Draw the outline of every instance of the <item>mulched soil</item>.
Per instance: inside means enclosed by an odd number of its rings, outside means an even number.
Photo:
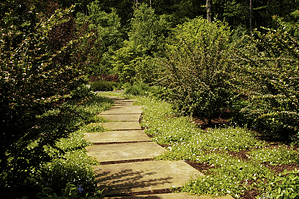
[[[228,124],[230,123],[229,119],[231,118],[233,113],[229,110],[225,110],[220,114],[218,115],[220,116],[212,119],[210,125],[207,120],[199,119],[197,116],[193,117],[193,121],[196,122],[194,123],[201,127],[201,129],[206,130],[209,128],[213,128],[218,126]]]

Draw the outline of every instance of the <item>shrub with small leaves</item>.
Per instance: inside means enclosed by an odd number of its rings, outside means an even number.
[[[114,83],[112,82],[100,80],[90,83],[91,87],[89,88],[93,91],[113,91],[113,89]]]
[[[201,18],[196,18],[177,27],[174,31],[171,43],[168,47],[166,53],[166,58],[161,60],[160,64],[163,72],[159,81],[163,86],[168,87],[171,91],[170,96],[174,105],[184,114],[196,115],[203,119],[208,119],[209,122],[226,106],[231,96],[230,84],[227,82],[230,78],[231,65],[229,59],[230,55],[228,52],[231,32],[226,24],[218,21],[213,23]]]
[[[43,147],[46,145],[55,146],[55,142],[59,139],[67,136],[77,128],[73,126],[67,126],[71,121],[73,112],[66,107],[56,107],[61,110],[47,115],[42,115],[48,110],[52,109],[54,105],[64,101],[72,96],[72,92],[85,83],[84,74],[88,50],[84,49],[83,41],[92,45],[92,35],[88,35],[83,29],[76,33],[76,27],[72,15],[73,8],[65,9],[59,9],[58,4],[52,1],[26,1],[17,0],[0,2],[0,61],[1,65],[0,74],[0,127],[1,131],[0,148],[0,191],[6,198],[6,194],[10,197],[23,192],[31,193],[36,187],[36,180],[37,174],[33,172],[43,163],[52,160]]]
[[[233,73],[237,92],[244,94],[248,99],[248,105],[242,108],[240,111],[253,121],[252,126],[256,126],[258,129],[263,130],[266,135],[287,139],[292,139],[299,130],[299,79],[298,64],[299,58],[299,54],[298,50],[299,46],[297,39],[284,30],[282,23],[277,30],[266,29],[266,33],[255,31],[253,37],[246,36],[239,42],[244,47],[240,48],[236,47],[235,55],[235,73]]]

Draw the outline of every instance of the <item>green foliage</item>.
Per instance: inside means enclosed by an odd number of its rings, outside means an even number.
[[[245,162],[239,159],[236,159],[226,154],[222,154],[216,155],[211,154],[206,156],[208,157],[208,164],[216,166],[216,168],[208,170],[210,173],[205,176],[192,180],[184,187],[182,191],[187,192],[193,193],[198,195],[202,195],[223,196],[229,194],[235,198],[239,198],[243,195],[245,191],[250,189],[249,182],[253,180],[268,178],[271,176],[271,171],[264,167],[260,167],[259,165],[250,163],[251,162]]]
[[[266,145],[261,141],[256,140],[251,132],[249,132],[242,128],[231,128],[216,129],[210,130],[206,133],[201,132],[197,129],[193,129],[193,135],[189,133],[189,138],[186,138],[186,135],[181,136],[184,138],[179,137],[180,141],[182,139],[189,141],[187,143],[183,142],[183,143],[178,142],[173,144],[171,147],[167,147],[170,153],[166,153],[160,157],[162,158],[173,159],[186,159],[194,161],[203,162],[207,162],[214,158],[213,161],[220,164],[216,156],[221,156],[220,154],[211,154],[220,151],[224,151],[228,150],[231,151],[235,151],[246,150],[252,148],[260,148]],[[175,123],[180,124],[179,119]],[[171,136],[174,136],[172,132]],[[162,143],[165,144],[170,144],[168,143]]]
[[[261,195],[265,198],[286,199],[286,198],[291,199],[295,199],[299,197],[298,188],[299,190],[299,170],[295,169],[297,170],[291,171],[285,171],[278,176],[272,177],[270,182],[265,191],[265,194]]]
[[[77,187],[75,184],[69,183],[67,183],[65,188],[61,190],[61,195],[54,192],[52,188],[48,187],[43,188],[41,192],[38,194],[38,198],[41,199],[80,199],[78,198],[98,199],[103,198],[102,191],[98,190],[95,194],[91,195],[87,194],[85,195],[81,194],[84,189],[81,184]]]
[[[114,9],[111,13],[107,13],[101,9],[99,1],[95,1],[87,5],[88,11],[88,15],[81,13],[77,13],[77,18],[76,20],[80,28],[85,27],[83,26],[88,25],[88,30],[95,33],[96,38],[94,44],[91,48],[91,52],[88,58],[89,64],[89,75],[97,75],[106,74],[110,73],[112,68],[111,64],[111,60],[112,52],[118,49],[122,46],[123,41],[122,37],[120,19]]]
[[[114,87],[114,84],[116,83],[107,81],[99,80],[98,81],[92,82],[89,84],[91,85],[90,89],[93,91],[113,91]]]
[[[297,163],[299,159],[299,155],[297,151],[292,148],[285,146],[282,146],[284,145],[273,148],[263,148],[249,152],[250,158],[253,161],[260,163],[260,164],[265,163],[272,165],[283,164]]]
[[[119,50],[115,51],[113,56],[114,64],[113,62],[114,70],[118,75],[119,73],[119,78],[121,81],[133,83],[135,80],[136,82],[135,75],[136,77],[135,64],[137,58],[142,56],[144,53],[142,50],[141,45],[136,45],[132,42],[125,40],[124,43],[124,47],[120,48]]]
[[[139,104],[144,105],[141,125],[145,127],[145,133],[155,136],[152,139],[160,144],[166,145],[167,152],[156,158],[167,160],[186,160],[203,164],[211,168],[206,172],[204,172],[205,176],[201,176],[196,179],[193,179],[182,188],[182,191],[200,195],[210,195],[218,197],[229,194],[235,198],[241,198],[245,191],[254,190],[261,191],[261,196],[273,198],[278,196],[282,198],[287,198],[292,195],[297,197],[298,171],[296,170],[286,173],[277,175],[264,164],[276,165],[298,163],[299,158],[297,149],[283,145],[276,147],[267,144],[263,141],[256,139],[254,133],[244,128],[236,127],[228,127],[224,128],[210,129],[206,132],[199,129],[185,117],[176,117],[171,104],[161,101],[145,98],[138,98]],[[244,151],[247,158],[241,159],[234,156],[235,152]]]
[[[130,85],[125,88],[124,93],[126,95],[135,95],[133,96],[142,95],[147,95],[148,92],[150,88],[149,85],[146,84],[142,82],[140,82],[133,85]]]
[[[78,98],[83,98],[87,96],[92,95],[93,94],[89,91],[91,91],[89,87],[85,85],[82,85],[82,86],[75,88],[77,89],[72,90],[71,94],[71,98],[75,99]]]
[[[129,40],[124,41],[124,46],[115,52],[114,59],[114,63],[113,63],[115,72],[119,75],[120,80],[125,81],[132,83],[140,81],[148,82],[152,82],[157,75],[157,68],[155,62],[154,56],[157,54],[161,54],[165,43],[165,35],[167,34],[169,27],[168,23],[164,17],[155,15],[154,9],[150,8],[145,4],[143,4],[134,10],[134,15],[131,21],[131,28],[128,34]]]
[[[153,100],[143,101],[143,104],[146,105],[143,110],[143,118],[141,124],[141,126],[145,127],[145,133],[156,136],[153,139],[160,144],[167,144],[175,142],[184,142],[190,139],[192,135],[196,133],[196,129],[194,124],[190,123],[190,118],[184,117],[177,118],[175,112],[172,108],[174,107],[166,102]],[[141,99],[138,100],[141,101]]]
[[[80,128],[81,131],[88,132],[103,132],[105,130],[101,124],[97,123],[91,123],[89,124],[84,126]]]
[[[255,37],[243,37],[243,48],[236,49],[236,67],[234,75],[236,81],[234,83],[237,87],[237,91],[248,97],[248,105],[241,110],[245,115],[253,121],[253,125],[260,129],[264,130],[264,133],[274,137],[289,139],[299,131],[299,116],[298,109],[299,105],[298,66],[298,41],[288,33],[282,27],[276,30],[270,30],[266,33],[255,32]]]
[[[131,21],[131,29],[128,35],[130,41],[135,43],[135,45],[141,45],[143,51],[146,51],[146,55],[152,56],[154,52],[155,53],[159,53],[159,51],[163,49],[164,39],[165,41],[165,35],[169,28],[168,24],[164,16],[158,16],[154,13],[154,9],[149,7],[145,3],[136,8],[134,12],[134,16]]]
[[[75,131],[82,121],[74,122],[74,115],[80,118],[86,118],[68,106],[59,106],[53,111],[46,112],[71,97],[79,97],[86,94],[85,90],[81,93],[82,86],[85,82],[84,74],[86,57],[89,51],[86,47],[87,42],[91,48],[93,42],[91,35],[86,35],[83,27],[79,32],[75,32],[76,25],[72,17],[72,9],[60,10],[56,3],[50,2],[25,1],[25,3],[17,1],[6,1],[1,8],[0,58],[1,62],[0,98],[1,106],[0,110],[1,146],[1,160],[0,164],[1,186],[1,191],[4,196],[14,197],[19,194],[34,194],[43,182],[41,176],[47,172],[41,172],[44,163],[48,162],[57,157],[72,158],[63,154],[67,152],[55,144],[58,139],[65,138]],[[67,163],[74,165],[79,161],[73,161]],[[84,143],[78,144],[78,148],[83,147]],[[49,152],[48,148],[56,149]],[[91,175],[91,171],[85,176]],[[82,173],[86,174],[83,168]],[[78,157],[73,155],[73,159]],[[61,168],[56,168],[60,172]]]
[[[177,27],[174,31],[172,45],[168,45],[167,58],[161,60],[162,70],[163,72],[159,81],[163,86],[167,87],[172,91],[170,95],[175,105],[180,109],[183,114],[197,115],[201,118],[207,118],[209,122],[220,111],[227,106],[227,102],[230,100],[231,94],[230,84],[228,82],[230,75],[231,67],[228,50],[231,33],[228,26],[220,22],[210,23],[204,19],[200,18],[196,18]]]
[[[53,109],[46,112],[38,117],[45,117],[48,119],[45,125],[40,127],[41,136],[50,136],[47,132],[56,121],[49,117],[61,112],[62,107],[65,107],[65,110],[71,110],[70,118],[68,124],[67,124],[69,128],[76,126],[78,130],[71,133],[66,137],[57,139],[53,145],[47,144],[42,147],[45,152],[50,158],[48,162],[40,162],[39,167],[31,168],[31,176],[27,178],[33,182],[38,190],[42,187],[46,187],[40,192],[44,194],[45,188],[47,191],[47,195],[43,195],[43,197],[50,197],[50,194],[55,199],[55,194],[62,197],[79,198],[84,194],[91,192],[94,192],[94,175],[91,165],[97,164],[97,162],[89,157],[85,152],[84,148],[90,144],[84,139],[84,133],[94,131],[98,132],[103,131],[103,127],[99,124],[92,123],[94,122],[100,122],[97,115],[97,114],[107,109],[112,105],[113,101],[110,99],[94,95],[83,98],[69,101]],[[71,195],[65,195],[65,192],[60,190],[70,183],[74,184],[71,186],[80,185],[83,189],[82,194],[77,194],[77,191],[74,189]],[[38,141],[32,143],[27,147],[34,150],[38,144]],[[21,193],[31,196],[36,192],[27,193],[19,189],[21,195]],[[28,181],[27,184],[24,184],[24,189],[31,184]],[[101,122],[104,122],[103,118]]]
[[[22,2],[16,1],[8,1],[1,3],[0,56],[1,67],[0,72],[0,121],[1,136],[0,163],[1,191],[4,195],[8,194],[12,197],[24,191],[30,192],[36,188],[35,184],[37,175],[32,172],[43,163],[52,159],[44,148],[45,144],[54,147],[56,140],[67,136],[76,129],[76,126],[68,126],[71,120],[72,111],[66,107],[60,107],[61,110],[52,114],[42,115],[57,103],[63,102],[67,98],[71,97],[73,91],[84,84],[84,67],[88,50],[81,51],[84,41],[89,40],[92,36],[85,34],[84,29],[79,32],[75,32],[76,25],[72,17],[72,8],[63,10],[55,3],[47,1],[43,2],[31,1]]]

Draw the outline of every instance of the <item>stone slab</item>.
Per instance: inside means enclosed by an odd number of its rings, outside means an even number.
[[[156,157],[163,153],[165,150],[164,148],[153,142],[140,142],[136,143],[130,143],[112,144],[98,145],[94,145],[86,147],[87,153],[88,155],[93,157],[100,162],[120,161],[125,160],[147,159]]]
[[[127,106],[129,105],[132,106],[135,100],[127,99],[114,99],[113,102],[114,100],[114,105],[118,105]]]
[[[107,196],[134,192],[150,191],[164,189],[168,189],[174,187],[181,187],[188,182],[192,178],[204,175],[186,163],[182,161],[144,161],[142,162],[138,162],[118,164],[96,166],[94,169],[97,184],[100,190],[105,189],[103,193]]]
[[[142,106],[126,105],[128,106],[120,105],[115,105],[113,106],[108,110],[101,112],[100,116],[101,115],[108,115],[125,114],[131,114],[129,113],[141,114],[142,112],[141,107],[142,109]]]
[[[112,130],[141,130],[141,128],[139,122],[109,122],[105,123],[102,123],[102,125],[105,129]]]
[[[151,139],[141,130],[135,130],[131,131],[108,131],[101,133],[87,133],[85,134],[85,138],[86,140],[91,142],[92,143],[103,143],[122,142],[128,142],[147,141],[151,141]]]
[[[195,195],[191,195],[187,193],[168,193],[164,194],[154,194],[146,195],[128,196],[108,197],[104,197],[104,199],[145,199],[143,198],[150,199],[232,199],[234,198],[229,195],[220,197],[216,197],[214,198],[210,196],[204,196],[206,195],[199,196]]]
[[[136,122],[140,122],[139,121],[141,115],[139,113],[135,114],[134,113],[132,114],[123,114],[109,115],[105,114],[101,115],[101,113],[99,116],[111,121],[120,121],[122,122],[127,121],[132,122],[132,121]]]

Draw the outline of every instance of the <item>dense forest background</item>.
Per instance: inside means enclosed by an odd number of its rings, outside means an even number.
[[[122,25],[126,26],[129,24],[129,20],[133,17],[134,8],[139,4],[145,3],[154,9],[157,15],[169,15],[175,25],[176,24],[184,22],[185,20],[194,18],[198,16],[206,17],[206,0],[162,0],[158,1],[152,0],[102,0],[99,4],[102,10],[110,14],[112,8],[115,9],[122,22]],[[294,0],[284,0],[280,1],[272,0],[264,1],[252,0],[252,14],[253,28],[258,28],[261,26],[268,27],[272,27],[273,24],[272,17],[276,15],[282,17],[287,21],[294,21],[296,17],[293,12],[297,10],[299,2]],[[230,26],[235,27],[241,26],[249,30],[250,23],[250,0],[240,1],[242,0],[212,0],[211,2],[212,18],[228,22]],[[86,1],[60,1],[60,4],[64,7],[68,7],[74,4],[80,5],[75,10],[88,14],[86,7],[88,3],[93,2],[90,0]]]
[[[0,104],[0,127],[1,131],[0,148],[0,190],[3,195],[13,197],[40,193],[46,185],[57,191],[69,181],[69,177],[64,176],[61,162],[66,158],[61,155],[75,149],[84,148],[84,144],[66,149],[56,143],[60,139],[67,138],[85,123],[95,122],[94,118],[85,115],[66,102],[84,103],[88,97],[94,95],[89,91],[121,89],[141,83],[144,89],[153,86],[153,95],[168,101],[183,115],[198,117],[210,125],[212,119],[227,111],[236,114],[232,121],[239,125],[258,130],[265,135],[298,144],[299,140],[299,71],[299,51],[298,36],[299,0],[105,0],[62,0],[58,1],[44,0],[7,0],[0,3]],[[81,180],[88,188],[93,186],[91,180],[85,181]],[[74,170],[81,170],[77,164],[69,163]],[[82,170],[82,176],[92,175],[90,170],[86,172]],[[53,171],[60,172],[55,182]],[[85,86],[91,84],[91,89]]]

